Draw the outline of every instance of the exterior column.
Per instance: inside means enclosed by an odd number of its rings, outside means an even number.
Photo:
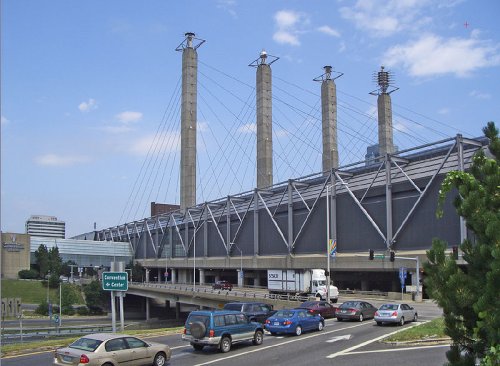
[[[172,284],[176,284],[177,282],[177,269],[173,268],[171,270],[171,278],[172,276],[171,282]]]
[[[379,152],[381,158],[387,154],[391,154],[394,152],[393,137],[392,114],[392,109],[391,98],[388,93],[383,93],[378,96],[377,102],[378,106],[378,125],[379,147]]]
[[[322,120],[322,142],[323,146],[322,163],[322,168],[325,175],[328,175],[333,168],[338,168],[339,164],[339,159],[337,141],[337,109],[336,86],[334,80],[331,78],[332,66],[324,66],[325,72],[321,87]]]
[[[149,299],[147,296],[145,299],[146,315],[146,321],[149,321],[150,319],[150,304]]]
[[[201,285],[205,284],[205,270],[203,269],[199,269],[199,284]]]

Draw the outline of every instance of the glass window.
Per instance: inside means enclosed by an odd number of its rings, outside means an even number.
[[[71,347],[69,348],[82,349],[80,350],[91,351],[95,351],[95,350],[102,342],[102,341],[84,337],[77,340],[69,346]]]
[[[228,325],[233,325],[237,324],[236,317],[235,315],[231,314],[229,315],[225,315],[225,324]]]
[[[232,304],[228,303],[230,304],[225,304],[224,307],[225,310],[228,310],[241,311],[241,304]]]
[[[208,328],[210,323],[210,319],[209,316],[203,315],[199,315],[195,314],[197,315],[190,315],[187,321],[187,324],[190,325],[194,322],[201,322]]]
[[[126,337],[125,339],[128,344],[129,348],[142,348],[147,347],[147,344],[143,341],[139,339],[132,337]]]
[[[109,352],[122,350],[127,349],[127,346],[123,338],[116,338],[118,339],[113,339],[106,342],[105,349]]]
[[[225,326],[224,316],[219,315],[214,317],[214,323],[216,327],[219,326]]]
[[[396,310],[398,309],[398,305],[396,304],[385,304],[381,306],[379,310]]]
[[[298,313],[298,317],[301,318],[305,318],[306,316],[306,312],[302,311],[299,311]]]
[[[248,322],[247,317],[243,314],[238,314],[236,315],[237,321],[237,323],[240,324],[247,324]]]

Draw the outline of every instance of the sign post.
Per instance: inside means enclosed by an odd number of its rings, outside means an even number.
[[[125,271],[121,272],[102,272],[102,286],[103,290],[107,291],[111,291],[112,320],[113,333],[117,332],[116,331],[116,322],[115,299],[115,291],[119,291],[122,292],[128,290],[128,273]],[[121,330],[123,331],[124,326],[123,311],[123,293],[120,296],[120,310]]]
[[[399,272],[399,276],[401,285],[401,289],[402,299],[403,301],[403,291],[405,283],[405,281],[407,277],[407,268],[403,267],[400,267]]]

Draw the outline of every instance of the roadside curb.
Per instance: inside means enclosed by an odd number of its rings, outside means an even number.
[[[451,338],[447,337],[445,338],[431,338],[415,340],[405,341],[392,342],[386,341],[381,341],[381,343],[397,346],[412,346],[412,345],[416,346],[427,345],[441,345],[450,344],[451,346]]]

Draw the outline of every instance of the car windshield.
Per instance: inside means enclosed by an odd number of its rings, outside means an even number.
[[[339,307],[342,308],[355,308],[359,306],[359,303],[357,302],[345,302]]]
[[[303,308],[313,307],[315,304],[315,302],[305,302],[303,303],[298,307]]]
[[[274,315],[274,317],[281,318],[288,318],[293,317],[294,313],[293,311],[281,310]]]
[[[94,339],[88,338],[80,338],[73,343],[68,347],[72,348],[77,349],[94,352],[97,348],[102,342],[102,341]]]
[[[224,310],[230,310],[241,311],[241,304],[228,304],[224,305]]]
[[[396,310],[398,309],[398,305],[396,304],[385,304],[381,306],[379,310]]]

